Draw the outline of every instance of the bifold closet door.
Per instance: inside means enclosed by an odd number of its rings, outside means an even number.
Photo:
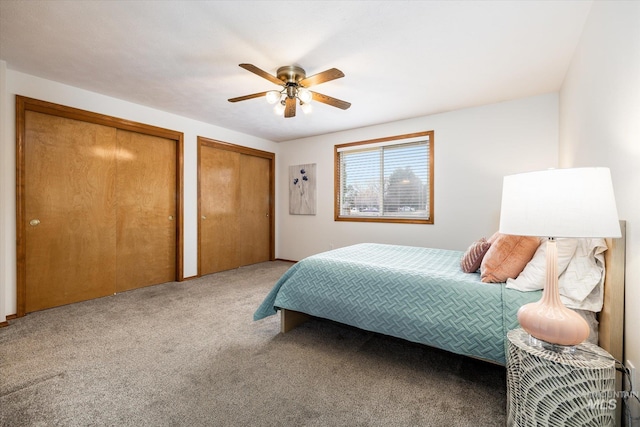
[[[176,280],[176,225],[177,219],[176,180],[176,144],[173,140],[122,130],[117,130],[117,172],[116,191],[117,197],[116,216],[117,220],[116,235],[117,272],[116,287],[117,292]]]
[[[25,203],[25,266],[26,313],[43,309],[113,294],[116,270],[116,237],[113,231],[116,225],[115,178],[116,129],[109,127],[35,112],[27,111],[25,117],[25,174],[23,195]]]

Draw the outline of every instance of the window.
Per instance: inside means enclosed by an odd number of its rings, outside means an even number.
[[[341,221],[393,222],[433,224],[433,131],[417,133],[338,145],[335,146],[335,221]]]

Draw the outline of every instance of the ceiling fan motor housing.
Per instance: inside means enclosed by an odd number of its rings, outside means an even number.
[[[306,77],[305,70],[300,67],[296,66],[284,66],[277,69],[277,77],[281,80],[288,85],[298,85],[298,82]]]

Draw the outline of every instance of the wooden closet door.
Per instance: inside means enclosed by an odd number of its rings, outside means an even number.
[[[202,144],[200,151],[200,210],[201,214],[200,225],[200,274],[204,275],[220,271],[236,268],[240,266],[237,248],[239,238],[238,231],[238,218],[241,210],[240,179],[240,153],[211,147]]]
[[[114,229],[116,222],[115,199],[115,128],[30,111],[25,113],[24,167],[25,267],[25,312],[29,312],[113,294],[115,281],[116,245]]]
[[[122,130],[117,130],[117,224],[116,231],[117,251],[117,271],[116,288],[118,292],[176,280],[176,147],[175,141],[168,139]]]
[[[248,265],[270,260],[270,220],[269,216],[270,200],[270,160],[265,158],[242,154],[240,158],[240,190],[241,196],[239,214],[239,225],[238,254],[240,265]]]

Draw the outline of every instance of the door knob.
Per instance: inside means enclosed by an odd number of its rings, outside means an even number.
[[[169,221],[173,221],[174,219],[175,218],[171,215],[168,217]]]
[[[40,220],[38,219],[33,219],[28,223],[32,226],[36,226],[40,224]]]
[[[206,220],[206,216],[204,215],[202,215],[201,219],[204,220]]]

